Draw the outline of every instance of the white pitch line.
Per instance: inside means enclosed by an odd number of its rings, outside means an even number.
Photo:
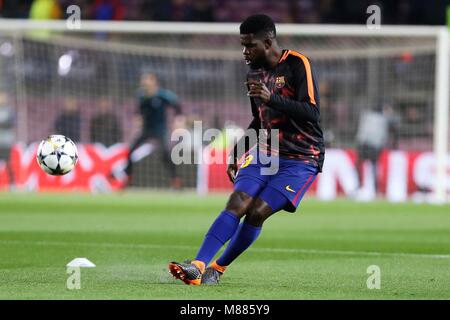
[[[256,247],[249,250],[256,252],[290,253],[311,254],[345,255],[364,256],[380,256],[414,258],[439,259],[450,259],[450,254],[427,254],[415,253],[393,252],[356,251],[338,250],[316,249],[288,248],[264,248]],[[197,246],[179,245],[144,244],[113,243],[105,242],[98,242],[94,243],[90,242],[74,242],[52,241],[33,241],[11,240],[0,240],[0,245],[5,244],[17,245],[24,244],[28,245],[51,246],[77,246],[100,247],[108,248],[153,249],[159,249],[163,248],[183,250],[198,250]]]

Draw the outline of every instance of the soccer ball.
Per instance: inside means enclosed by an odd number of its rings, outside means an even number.
[[[70,139],[62,135],[51,135],[40,143],[36,155],[37,161],[42,170],[48,174],[58,176],[67,174],[75,167],[78,157],[77,149],[75,143]]]

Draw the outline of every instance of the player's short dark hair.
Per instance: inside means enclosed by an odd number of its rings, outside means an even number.
[[[269,16],[262,14],[255,14],[257,15],[252,15],[248,17],[241,23],[240,28],[240,34],[254,34],[259,36],[263,36],[271,38],[276,38],[276,30],[275,25],[273,21]]]

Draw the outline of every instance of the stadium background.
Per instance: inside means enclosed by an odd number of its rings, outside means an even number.
[[[249,122],[248,102],[242,84],[246,71],[240,57],[240,49],[234,34],[169,33],[141,32],[104,32],[36,31],[3,35],[1,47],[2,90],[5,102],[14,108],[14,141],[22,143],[12,154],[14,166],[18,164],[40,139],[56,132],[64,133],[81,145],[122,143],[125,148],[139,132],[133,119],[136,112],[136,95],[142,72],[155,72],[163,86],[177,94],[187,120],[183,127],[191,131],[195,120],[203,120],[203,129],[245,128]],[[356,138],[363,113],[383,104],[388,118],[395,123],[395,131],[386,132],[389,136],[375,178],[365,168],[337,168],[331,173],[325,168],[324,177],[337,176],[326,180],[337,187],[333,190],[319,188],[319,198],[330,199],[343,191],[346,196],[353,196],[358,188],[358,170],[361,176],[361,189],[365,189],[374,179],[378,180],[378,191],[369,190],[366,198],[373,199],[378,193],[392,200],[405,200],[417,193],[419,198],[433,189],[432,158],[428,152],[433,151],[436,38],[416,36],[413,30],[406,37],[383,37],[336,35],[284,34],[279,39],[284,47],[297,49],[313,57],[321,88],[322,121],[330,165],[343,157],[356,166],[358,142]],[[365,11],[369,2],[339,3],[332,1],[281,1],[276,4],[268,1],[246,1],[235,11],[238,2],[192,1],[79,1],[82,19],[118,20],[145,19],[172,21],[238,21],[251,12],[270,12],[278,23],[321,23],[324,27],[331,23],[364,23],[368,15]],[[15,180],[13,187],[20,190],[41,190],[58,188],[106,191],[118,187],[105,179],[108,169],[91,171],[90,178],[69,182],[49,181],[30,161],[14,170]],[[405,1],[394,5],[387,1],[379,1],[383,24],[445,24],[445,2],[429,6],[417,1]],[[2,1],[2,16],[13,18],[28,16],[37,20],[44,18],[64,18],[67,7],[76,2],[38,1]],[[182,165],[178,168],[186,189],[221,191],[231,189],[223,173],[223,166],[204,169],[194,165]],[[165,169],[161,164],[161,151],[157,149],[136,165],[137,170],[131,187],[166,188],[170,186]],[[407,163],[408,169],[400,183],[391,188],[389,182],[400,178],[390,173],[396,171],[389,149],[405,151],[398,163]],[[108,113],[118,122],[116,127],[100,122],[94,129],[93,118],[102,113]],[[6,167],[0,166],[1,188],[8,188]],[[190,145],[193,155],[206,146],[207,142]],[[171,130],[175,129],[169,112],[168,124]],[[105,151],[101,149],[97,158],[104,158]],[[352,171],[343,181],[338,177]],[[205,175],[207,171],[209,181],[200,181]],[[389,191],[400,187],[400,192]]]
[[[299,215],[277,217],[268,223],[267,231],[224,281],[225,292],[208,288],[200,292],[190,290],[194,298],[242,299],[257,298],[330,298],[449,299],[448,264],[450,248],[448,206],[416,204],[429,201],[434,185],[435,102],[438,42],[434,32],[421,25],[445,26],[448,1],[436,1],[431,4],[421,1],[271,1],[182,1],[50,1],[46,0],[12,1],[2,0],[0,6],[0,52],[0,109],[2,154],[12,151],[8,157],[13,166],[14,184],[9,180],[4,159],[0,162],[0,257],[1,298],[179,298],[178,294],[186,294],[163,271],[168,259],[183,259],[193,254],[214,215],[221,210],[226,199],[224,194],[201,196],[194,193],[231,190],[222,166],[180,165],[178,169],[184,181],[184,192],[172,192],[159,149],[148,155],[148,144],[139,151],[143,159],[136,164],[135,177],[128,192],[114,192],[121,187],[106,181],[109,171],[122,161],[128,145],[138,132],[133,118],[140,75],[149,70],[160,78],[162,86],[177,93],[186,119],[184,128],[191,130],[195,120],[203,120],[203,128],[230,128],[239,132],[250,120],[249,104],[243,84],[246,72],[237,35],[237,23],[250,14],[260,12],[272,15],[278,24],[291,23],[279,36],[281,46],[301,51],[311,57],[317,71],[321,93],[321,112],[327,150],[324,172],[312,189]],[[368,193],[358,198],[357,137],[363,113],[382,105],[396,127],[379,158],[377,193],[370,189],[370,170],[362,169],[363,185]],[[48,177],[38,167],[34,159],[37,142],[56,131],[58,125],[75,139],[80,151],[80,161],[73,173],[61,178]],[[78,294],[66,290],[62,266],[75,256],[87,256],[97,263],[97,268],[86,275],[89,285]],[[131,32],[100,30],[78,31],[65,28],[66,8],[73,4],[80,5],[82,21],[120,22],[113,28],[136,30]],[[365,30],[367,6],[378,4],[382,11],[382,28],[398,24],[393,35],[354,34],[349,24]],[[254,269],[269,277],[270,269],[260,264],[261,259],[275,264],[281,262],[300,276],[294,279],[278,277],[271,293],[255,276]],[[372,264],[381,264],[385,289],[379,293],[365,289],[366,267]],[[118,127],[100,126],[96,133],[103,141],[95,141],[90,121],[101,112],[111,113],[119,123]],[[61,25],[45,30],[20,27],[28,22],[42,19],[60,21]],[[208,22],[211,29],[223,27],[225,31],[197,32],[191,22]],[[191,154],[202,153],[208,144],[191,144]],[[174,130],[172,112],[166,122]],[[70,114],[66,121],[56,120],[64,113]],[[216,143],[213,148],[225,151],[224,144]],[[385,203],[385,198],[407,204]],[[107,194],[94,197],[84,191]],[[341,195],[350,199],[330,201]],[[325,274],[336,275],[331,283]],[[65,191],[48,194],[35,191]],[[443,178],[449,192],[449,178]],[[364,204],[353,200],[372,200]],[[147,22],[143,25],[131,25],[135,22]]]

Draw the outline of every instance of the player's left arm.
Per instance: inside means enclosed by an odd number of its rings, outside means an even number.
[[[173,92],[169,90],[164,90],[163,93],[163,97],[166,101],[169,107],[173,108],[175,112],[175,116],[173,128],[175,129],[184,128],[186,124],[186,119],[182,112],[181,104],[180,103],[177,95]]]
[[[295,120],[317,122],[320,116],[320,112],[317,103],[317,98],[315,92],[315,82],[309,61],[304,62],[299,58],[293,67],[293,85],[295,92],[294,98],[284,97],[270,92],[264,84],[259,82],[249,82],[251,88],[248,94],[251,97],[260,98],[268,106],[287,115]]]
[[[169,90],[164,90],[162,94],[163,94],[163,98],[167,101],[168,105],[174,109],[176,115],[181,115],[182,113],[181,105],[179,101],[178,96],[173,92]]]

